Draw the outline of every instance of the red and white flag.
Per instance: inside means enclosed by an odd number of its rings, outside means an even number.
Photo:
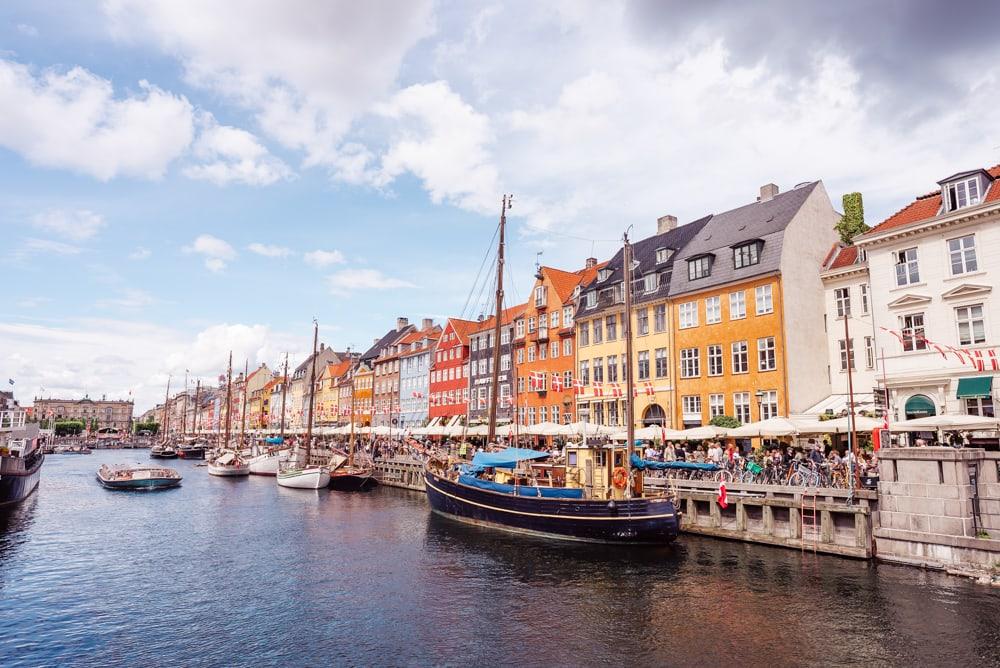
[[[611,396],[616,398],[624,396],[620,384],[616,383],[611,383]]]
[[[728,504],[727,499],[727,492],[726,487],[724,481],[720,481],[717,503],[723,509],[727,508]]]
[[[594,383],[594,397],[603,397],[603,383]]]
[[[578,379],[574,381],[573,386],[575,394],[582,394],[584,390],[585,386],[583,381]]]
[[[649,396],[654,396],[654,385],[650,382],[645,382],[644,385],[645,394]]]
[[[557,373],[553,373],[551,384],[552,390],[556,392],[560,392],[564,389],[563,386],[563,382],[561,374]]]

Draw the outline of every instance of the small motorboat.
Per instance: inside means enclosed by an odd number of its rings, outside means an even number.
[[[73,445],[69,446],[55,446],[53,454],[91,454],[92,450],[88,447],[84,445]]]
[[[342,466],[331,472],[329,488],[340,491],[363,491],[376,485],[377,481],[374,475],[374,468],[363,466]]]
[[[174,447],[166,444],[158,444],[151,447],[150,452],[150,457],[155,458],[168,459],[177,458],[178,454]]]
[[[303,466],[286,468],[277,472],[276,477],[278,486],[300,489],[322,489],[329,485],[331,473],[327,466]]]
[[[287,449],[281,450],[273,450],[262,452],[248,459],[251,474],[257,475],[274,476],[278,473],[279,466],[289,460],[291,452]]]
[[[181,445],[177,449],[177,456],[182,459],[197,460],[205,459],[207,445],[200,443],[190,443]]]
[[[239,454],[229,451],[208,463],[208,471],[210,475],[224,477],[247,476],[250,474],[250,469],[248,464]]]
[[[152,490],[163,489],[179,486],[183,478],[176,470],[164,467],[116,465],[103,464],[97,472],[98,480],[102,486],[111,489],[140,490]]]

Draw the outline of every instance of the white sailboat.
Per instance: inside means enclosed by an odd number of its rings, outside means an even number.
[[[294,460],[279,466],[276,477],[278,486],[300,489],[319,489],[327,487],[330,481],[330,467],[310,465],[315,389],[315,374],[318,340],[318,324],[314,319],[314,343],[311,367],[308,419],[304,456],[300,463],[298,455]]]
[[[284,367],[284,378],[282,382],[282,405],[279,442],[277,448],[269,448],[258,452],[248,460],[250,468],[250,473],[255,475],[276,476],[282,464],[289,461],[291,457],[291,450],[285,447],[284,435],[285,421],[285,404],[288,382],[288,357],[287,352]]]
[[[230,429],[231,425],[230,418],[231,396],[232,355],[230,351],[228,370],[226,404],[226,419],[225,440],[221,453],[208,462],[208,474],[216,476],[229,477],[249,475],[250,471],[249,466],[244,458],[237,452],[230,449]]]

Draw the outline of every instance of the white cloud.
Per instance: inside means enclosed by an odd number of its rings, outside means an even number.
[[[198,236],[190,246],[184,248],[184,252],[198,254],[204,257],[205,266],[211,271],[217,273],[222,272],[226,267],[228,262],[234,259],[237,254],[235,250],[230,244],[223,240],[208,234],[203,234]]]
[[[193,114],[191,104],[182,96],[176,96],[144,81],[139,82],[139,89],[117,99],[111,82],[77,66],[63,73],[52,68],[35,75],[27,66],[0,59],[0,144],[20,154],[34,165],[70,169],[106,181],[121,175],[158,180],[169,164],[187,149],[193,134]]]
[[[241,183],[249,185],[269,185],[292,177],[292,171],[284,162],[270,154],[254,135],[248,131],[230,126],[220,125],[207,113],[202,120],[203,127],[194,146],[194,157],[202,162],[184,168],[183,173],[190,178],[204,180],[222,186],[232,183]]]
[[[21,257],[34,254],[52,254],[65,256],[76,255],[83,251],[80,247],[65,243],[47,239],[27,238],[15,253]]]
[[[15,305],[20,308],[31,309],[38,308],[52,301],[47,297],[27,297],[15,301]]]
[[[329,251],[321,250],[315,250],[304,254],[304,261],[311,266],[322,268],[334,264],[340,264],[345,262],[345,258],[342,252],[338,250]]]
[[[22,23],[16,25],[18,32],[24,35],[30,37],[37,37],[39,33],[38,29],[33,25]]]
[[[383,290],[401,288],[412,288],[417,286],[403,280],[385,276],[380,271],[371,269],[344,269],[328,276],[327,280],[331,293],[338,295],[346,295],[359,290]]]
[[[194,0],[108,0],[103,4],[115,34],[125,41],[151,39],[182,62],[188,82],[218,92],[254,113],[263,131],[289,148],[305,151],[307,165],[327,165],[338,170],[342,162],[339,143],[355,119],[389,91],[396,80],[403,57],[431,28],[431,1],[422,0],[400,3],[357,3],[350,0],[289,0],[277,4],[268,0],[205,3]]]
[[[121,290],[118,297],[98,300],[97,306],[104,308],[112,307],[126,309],[136,309],[153,304],[155,300],[150,294],[140,289],[132,288]]]
[[[148,259],[152,254],[150,250],[144,247],[139,246],[129,254],[129,258],[133,260],[140,261]]]
[[[83,241],[96,235],[106,224],[102,216],[91,211],[85,210],[68,211],[64,210],[50,210],[37,214],[32,220],[33,226],[37,228],[54,234],[62,238],[77,241]]]
[[[281,246],[264,244],[255,242],[250,244],[247,248],[252,252],[261,256],[277,258],[282,257],[287,257],[293,253],[291,249]]]

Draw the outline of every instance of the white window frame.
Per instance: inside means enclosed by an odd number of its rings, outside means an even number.
[[[970,206],[973,206],[982,202],[984,195],[981,182],[978,176],[974,176],[969,178],[949,183],[945,189],[947,195],[948,205],[947,211],[953,211]]]
[[[705,298],[706,324],[713,324],[722,322],[721,305],[721,296],[713,296]]]
[[[693,328],[698,326],[698,303],[695,301],[678,304],[678,325],[679,329]]]
[[[957,337],[959,345],[965,346],[982,344],[986,342],[986,327],[985,308],[983,303],[973,303],[954,307]],[[980,323],[981,329],[981,338],[977,340],[975,329],[975,323]],[[969,335],[969,340],[964,340],[962,335],[963,325],[967,327]],[[973,316],[972,311],[976,308],[980,309],[978,317]]]
[[[846,287],[835,288],[834,293],[834,297],[837,317],[841,318],[845,316],[845,314],[849,317],[851,314],[851,299],[849,286],[844,286]]]
[[[696,347],[686,348],[680,350],[679,358],[680,366],[680,377],[686,379],[700,377],[700,349]]]
[[[709,419],[725,414],[725,395],[720,393],[713,394],[709,394]]]
[[[750,394],[749,392],[735,392],[733,396],[734,418],[745,424],[752,421]]]
[[[743,290],[729,293],[729,314],[730,320],[746,319],[746,304],[745,291]]]
[[[757,286],[755,290],[755,311],[756,315],[760,315],[772,313],[774,309],[773,304],[773,295],[772,284],[765,284],[767,285]]]
[[[945,243],[948,251],[949,272],[952,277],[976,272],[979,270],[975,233],[949,239]],[[956,259],[960,269],[956,272]],[[953,243],[957,244],[957,248],[953,248]]]
[[[776,345],[775,337],[769,336],[767,337],[761,337],[757,339],[758,367],[758,372],[773,371],[777,369]]]
[[[720,376],[724,375],[724,356],[722,344],[710,344],[707,348],[707,376]]]
[[[893,252],[896,287],[902,287],[920,283],[919,266],[919,256],[917,247],[912,247]]]
[[[732,374],[744,374],[749,373],[749,347],[748,340],[736,341],[731,343],[731,360]]]
[[[861,283],[859,287],[861,303],[861,313],[866,316],[870,311],[870,304],[869,285],[866,283]]]

